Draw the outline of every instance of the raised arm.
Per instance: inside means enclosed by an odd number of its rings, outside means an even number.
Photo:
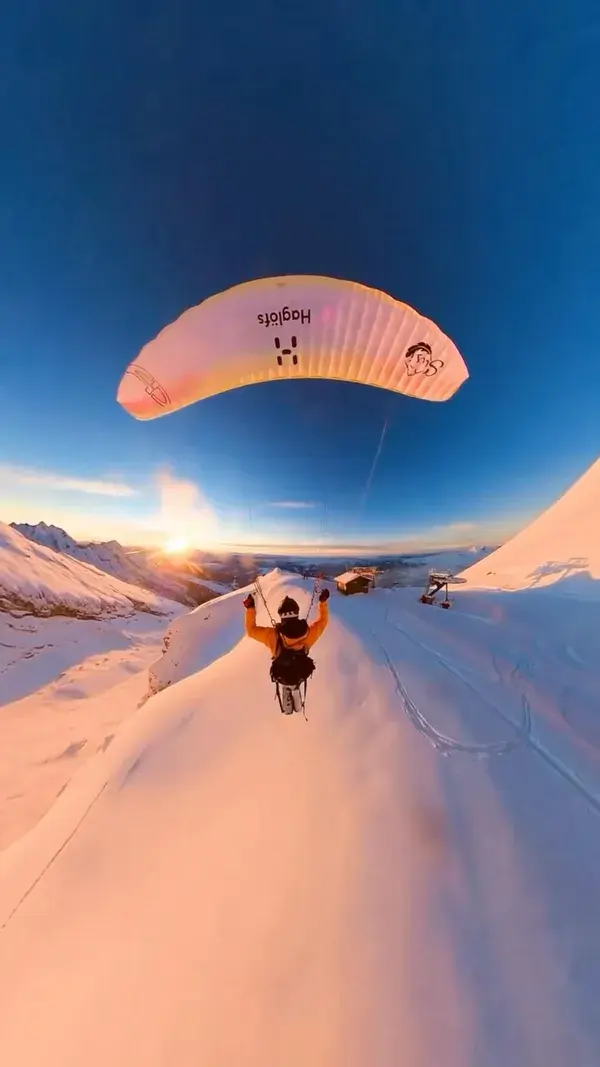
[[[327,601],[330,592],[326,589],[321,594],[319,600],[319,611],[318,618],[312,623],[309,626],[307,641],[307,647],[310,648],[322,635],[329,621],[329,611]]]
[[[272,627],[257,626],[256,621],[256,609],[253,598],[250,594],[244,602],[245,609],[245,629],[247,636],[263,644],[273,652],[275,634]]]

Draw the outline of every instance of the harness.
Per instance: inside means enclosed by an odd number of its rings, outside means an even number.
[[[277,634],[277,643],[270,670],[270,676],[275,685],[275,697],[278,701],[281,711],[285,711],[281,696],[281,690],[282,686],[300,694],[301,708],[306,721],[305,703],[307,684],[308,680],[316,668],[315,663],[309,655],[306,647],[298,649],[291,649],[284,645],[279,631],[270,611],[260,583],[258,575],[255,580],[255,589],[262,601],[271,623]],[[287,662],[288,666],[303,664],[303,670],[300,676],[294,681],[290,682],[283,679],[280,673],[283,658],[283,668]],[[323,580],[323,575],[319,574],[316,578],[306,618],[309,616]]]
[[[286,712],[283,703],[281,693],[281,686],[299,694],[302,712],[306,720],[305,704],[307,683],[316,668],[314,661],[308,654],[307,646],[300,648],[289,648],[284,644],[281,633],[277,630],[277,643],[270,670],[270,676],[275,685],[275,696],[278,701],[282,712]]]

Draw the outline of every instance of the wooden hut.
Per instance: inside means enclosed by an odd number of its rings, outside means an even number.
[[[348,571],[336,577],[335,581],[338,591],[344,595],[352,595],[356,593],[368,593],[369,587],[372,583],[372,579],[363,574],[360,574],[354,571]]]

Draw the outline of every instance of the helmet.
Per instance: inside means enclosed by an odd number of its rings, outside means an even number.
[[[299,607],[296,601],[290,597],[286,596],[281,603],[278,609],[278,613],[281,619],[285,619],[298,617],[299,613]]]

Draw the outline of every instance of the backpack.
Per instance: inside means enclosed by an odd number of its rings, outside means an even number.
[[[278,641],[276,649],[276,653],[271,665],[270,675],[272,682],[291,688],[296,688],[308,680],[316,668],[314,661],[309,655],[306,648],[298,649],[287,648],[283,643],[281,638],[278,634]]]

